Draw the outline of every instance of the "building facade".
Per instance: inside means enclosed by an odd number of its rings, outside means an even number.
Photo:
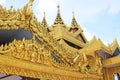
[[[53,25],[49,26],[47,23],[45,13],[44,14],[42,22],[39,22],[32,12],[32,5],[34,0],[29,0],[29,2],[21,9],[16,10],[12,7],[8,10],[7,10],[1,6],[0,7],[0,74],[0,79],[7,80],[14,80],[12,79],[21,80],[115,80],[115,78],[119,80],[120,69],[120,62],[119,58],[120,52],[120,48],[118,44],[116,38],[111,44],[107,46],[103,44],[103,42],[95,37],[90,41],[87,40],[83,33],[83,31],[81,27],[77,22],[75,18],[74,11],[72,18],[70,26],[67,26],[64,22],[60,13],[60,7],[58,4],[57,9],[58,7],[57,15],[54,22],[53,21]]]

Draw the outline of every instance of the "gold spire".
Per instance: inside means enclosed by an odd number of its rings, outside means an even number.
[[[42,22],[43,27],[47,27],[48,25],[46,19],[45,11],[44,14]]]
[[[115,38],[113,42],[112,42],[110,46],[112,51],[113,54],[114,52],[116,49],[117,48],[119,48],[119,45],[117,39]]]
[[[44,13],[44,19],[46,16],[45,11]]]
[[[59,2],[57,6],[58,10],[58,13],[60,13],[60,7]]]
[[[72,12],[73,18],[75,18],[74,11]]]
[[[29,3],[33,3],[34,0],[29,0]]]
[[[77,27],[78,29],[79,26],[75,18],[74,11],[72,13],[73,17],[71,23],[71,27],[73,28]]]
[[[111,46],[115,46],[113,47],[118,46],[119,46],[119,45],[116,38],[115,38],[111,44]]]
[[[59,24],[65,25],[63,19],[61,18],[60,11],[60,5],[58,4],[57,6],[58,10],[56,18],[54,22],[54,25]]]
[[[75,18],[75,14],[73,10],[72,15],[73,16],[70,27],[73,28],[77,28],[81,31],[83,32],[83,31],[81,27],[77,22]]]

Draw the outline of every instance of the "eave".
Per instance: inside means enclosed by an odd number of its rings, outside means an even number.
[[[84,47],[85,45],[86,44],[74,38],[75,37],[63,29],[62,30],[60,29],[59,31],[59,28],[57,32],[54,36],[54,38],[57,39],[64,39],[74,44],[79,46],[80,47]],[[58,35],[58,33],[59,33],[59,34]]]
[[[0,69],[1,73],[13,74],[29,77],[43,79],[50,79],[57,80],[58,78],[64,80],[68,79],[69,80],[77,80],[75,79],[79,80],[88,79],[88,78],[97,80],[101,79],[101,76],[98,76],[94,74],[87,74],[74,71],[65,70],[49,66],[38,64],[37,64],[23,60],[17,59],[15,58],[2,55],[0,55]],[[18,64],[16,66],[16,63],[20,63]]]
[[[119,65],[120,67],[120,56],[117,56],[110,58],[103,61],[103,67],[114,67]]]

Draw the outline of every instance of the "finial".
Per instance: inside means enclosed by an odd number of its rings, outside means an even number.
[[[60,13],[60,8],[59,1],[57,6],[58,10],[58,13]]]
[[[34,0],[29,0],[30,3],[33,3]]]
[[[75,15],[74,10],[72,13],[74,19]]]
[[[44,13],[44,19],[46,16],[45,11]]]
[[[35,0],[29,0],[29,3],[28,4],[32,6],[32,5],[34,1]]]
[[[11,5],[10,7],[11,11],[13,9],[13,5]]]

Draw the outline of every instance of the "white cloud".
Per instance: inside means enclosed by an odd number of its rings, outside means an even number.
[[[99,14],[103,12],[107,12],[107,14],[111,15],[115,15],[119,13],[120,11],[120,0],[78,0],[74,1],[70,0],[72,1],[66,0],[61,0],[60,2],[62,3],[61,8],[62,6],[61,11],[62,13],[60,14],[63,14],[62,18],[63,16],[64,21],[65,20],[68,22],[70,22],[67,20],[70,20],[70,16],[68,17],[65,16],[69,16],[67,15],[71,14],[67,12],[72,12],[73,9],[75,11],[77,20],[81,22],[79,23],[82,24],[88,22],[95,22],[95,17],[99,15]],[[58,2],[56,1],[58,0],[39,0],[37,4],[37,8],[38,12],[39,12],[43,14],[44,10],[47,14],[48,19],[50,18],[51,20],[50,16],[54,17],[56,16],[55,12],[56,14],[56,7]],[[38,13],[37,15],[42,15]],[[64,15],[65,17],[66,17],[66,18],[64,19]],[[67,18],[69,18],[69,19],[66,19]],[[67,23],[67,25],[68,24],[70,23]]]
[[[5,4],[6,0],[0,0],[0,4]]]
[[[91,40],[93,38],[93,34],[86,29],[88,28],[83,27],[83,32],[85,36],[87,39],[87,40]]]
[[[56,3],[55,0],[39,0],[38,2],[37,9],[43,12],[45,11],[50,12],[51,12],[55,11],[56,7]]]
[[[76,9],[77,7],[76,12],[80,12],[77,14],[79,15],[81,19],[79,20],[83,23],[85,22],[89,22],[93,21],[96,16],[105,11],[106,12],[110,15],[115,15],[119,13],[120,11],[120,0],[83,0],[85,1],[81,0],[76,2],[80,4],[80,5],[76,7]]]

